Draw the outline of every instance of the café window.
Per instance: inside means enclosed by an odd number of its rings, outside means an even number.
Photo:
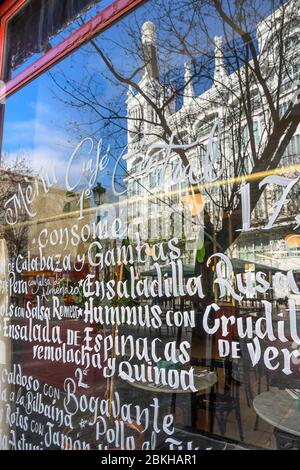
[[[286,70],[298,71],[298,35],[289,42],[278,31],[278,17],[283,25],[299,17],[293,1],[286,3],[285,13],[265,2],[231,2],[228,11],[205,2],[160,0],[74,1],[2,2],[0,16],[3,43],[2,56],[0,198],[0,449],[157,451],[184,450],[271,449],[300,448],[300,323],[299,104],[296,80],[291,87],[278,87],[270,75],[284,83]],[[246,18],[249,42],[238,48],[232,39],[241,32],[241,18]],[[263,45],[271,40],[281,59],[272,61]],[[17,416],[24,416],[25,430]],[[241,33],[238,45],[246,39]]]

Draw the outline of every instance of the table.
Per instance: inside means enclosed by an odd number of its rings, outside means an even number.
[[[254,409],[258,416],[276,428],[293,435],[300,437],[300,410],[297,409],[298,404],[298,400],[293,398],[286,390],[281,390],[275,387],[267,391],[262,393],[255,397],[253,404]]]

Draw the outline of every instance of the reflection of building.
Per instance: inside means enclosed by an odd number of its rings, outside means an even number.
[[[155,27],[152,22],[145,22],[141,31],[145,65],[139,85],[143,93],[137,93],[129,88],[127,102],[128,134],[128,152],[124,157],[127,163],[128,175],[126,179],[131,202],[130,219],[134,231],[144,232],[147,239],[165,239],[175,236],[184,240],[182,246],[185,250],[185,262],[192,263],[196,239],[199,234],[199,225],[189,224],[187,231],[184,226],[191,217],[191,207],[184,198],[188,186],[186,181],[178,181],[176,175],[179,156],[173,151],[166,164],[166,151],[159,147],[164,127],[158,114],[163,109],[164,117],[181,145],[189,144],[199,139],[200,145],[185,151],[189,161],[194,162],[195,173],[202,176],[204,155],[209,155],[215,166],[210,169],[212,177],[218,175],[220,168],[224,179],[252,172],[251,144],[259,151],[264,145],[267,126],[267,116],[263,92],[253,83],[249,88],[252,110],[254,143],[249,140],[246,117],[242,115],[238,124],[233,122],[240,109],[238,72],[227,73],[228,68],[222,48],[222,38],[215,37],[214,74],[212,86],[197,97],[191,64],[184,64],[185,86],[180,106],[169,98],[169,90],[159,82],[157,41]],[[280,227],[267,231],[260,230],[270,215],[269,210],[281,193],[281,188],[264,191],[252,214],[252,225],[254,229],[248,236],[243,234],[232,248],[233,256],[258,262],[284,270],[286,260],[289,256],[289,266],[299,267],[298,245],[295,240],[292,245],[285,240],[287,233],[293,233],[295,210],[297,215],[297,193],[293,192],[292,203],[283,207],[277,222]],[[296,89],[296,80],[300,75],[300,67],[296,61],[295,51],[299,48],[299,24],[286,20],[285,34],[287,51],[285,57],[288,63],[281,88],[280,113],[285,112]],[[257,36],[260,55],[259,60],[273,71],[269,78],[268,87],[275,92],[278,86],[276,74],[276,28],[279,12],[258,24]],[[208,196],[204,194],[205,206],[218,231],[222,222],[222,213],[212,201],[221,202],[221,190],[217,185]],[[279,166],[289,166],[299,163],[300,149],[300,134],[298,129],[292,138]],[[244,173],[240,173],[233,169],[232,158],[233,152],[243,153]],[[217,121],[223,125],[219,136],[217,125],[213,134],[212,129]],[[169,100],[168,107],[161,106]],[[241,67],[239,74],[245,73]],[[150,104],[147,96],[154,104]]]

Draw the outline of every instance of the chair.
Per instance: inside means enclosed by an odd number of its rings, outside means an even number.
[[[210,432],[213,432],[214,421],[217,420],[222,436],[225,434],[229,415],[234,412],[236,417],[241,441],[244,440],[240,409],[239,382],[232,377],[232,363],[227,359],[223,360],[217,359],[191,359],[191,365],[209,368],[217,374],[218,378],[217,386],[213,388],[213,392],[197,394],[195,401],[196,411],[201,410],[208,410],[210,414]],[[221,382],[220,371],[223,371],[224,375],[224,382],[222,391],[219,390]]]

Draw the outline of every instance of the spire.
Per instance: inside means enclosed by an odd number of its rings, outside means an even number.
[[[157,39],[155,26],[152,22],[148,21],[143,24],[141,31],[141,38],[143,49],[144,62],[145,64],[144,76],[148,76],[149,78],[158,79],[159,74],[158,70],[157,53]]]
[[[191,66],[189,62],[184,64],[185,70],[184,80],[185,82],[185,88],[184,92],[183,105],[187,105],[190,104],[195,96],[195,93],[193,85],[192,80]]]
[[[214,78],[215,86],[219,86],[223,81],[226,75],[226,71],[224,63],[224,59],[222,49],[222,37],[218,36],[215,36],[214,40],[215,44],[215,63]]]

